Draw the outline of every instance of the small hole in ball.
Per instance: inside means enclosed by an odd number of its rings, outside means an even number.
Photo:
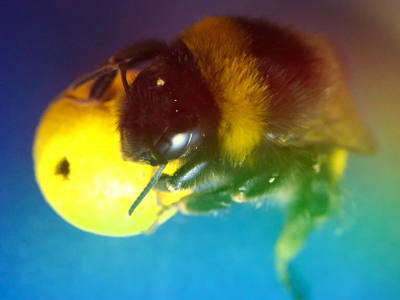
[[[69,179],[68,177],[70,173],[70,164],[67,159],[65,156],[61,161],[60,160],[56,167],[55,175],[59,175],[63,176],[64,181]]]

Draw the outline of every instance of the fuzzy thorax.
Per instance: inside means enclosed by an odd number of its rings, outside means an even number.
[[[181,38],[195,57],[203,76],[207,82],[221,113],[221,119],[218,129],[218,141],[221,146],[221,154],[223,159],[235,164],[241,164],[261,142],[265,128],[269,100],[268,85],[262,78],[257,69],[257,58],[250,53],[251,37],[228,18],[207,18],[182,34]]]

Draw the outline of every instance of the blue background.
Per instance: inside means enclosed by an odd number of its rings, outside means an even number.
[[[0,6],[0,295],[1,299],[289,299],[276,277],[272,259],[273,248],[285,216],[279,208],[266,204],[258,208],[248,205],[236,205],[230,211],[207,217],[176,216],[158,229],[154,235],[125,238],[108,238],[79,231],[57,216],[45,202],[34,180],[31,150],[36,124],[49,102],[77,76],[90,71],[120,48],[141,38],[156,37],[168,40],[206,14],[235,14],[265,17],[300,30],[322,33],[331,38],[342,52],[347,63],[350,86],[360,113],[378,141],[379,153],[370,157],[351,156],[348,169],[342,183],[345,194],[345,215],[331,219],[324,227],[313,232],[305,248],[293,263],[291,269],[296,278],[307,287],[309,299],[399,299],[400,289],[400,174],[400,128],[398,121],[400,110],[400,7],[398,1],[373,2],[357,1],[256,1],[145,1],[16,1],[2,0]]]

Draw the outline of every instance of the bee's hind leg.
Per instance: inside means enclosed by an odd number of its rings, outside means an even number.
[[[323,177],[316,176],[308,179],[299,189],[296,198],[289,209],[288,214],[282,230],[275,246],[275,265],[279,278],[292,297],[297,300],[304,299],[301,295],[305,294],[304,287],[291,278],[289,271],[289,264],[302,248],[310,232],[325,220],[333,211],[337,210],[340,202],[340,192],[336,181],[328,176]]]

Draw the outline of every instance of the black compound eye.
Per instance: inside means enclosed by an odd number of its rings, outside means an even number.
[[[174,121],[172,122],[164,133],[155,144],[154,146],[159,153],[167,160],[177,158],[183,154],[190,143],[192,139],[194,129],[194,125],[191,117],[184,115],[178,115]]]

